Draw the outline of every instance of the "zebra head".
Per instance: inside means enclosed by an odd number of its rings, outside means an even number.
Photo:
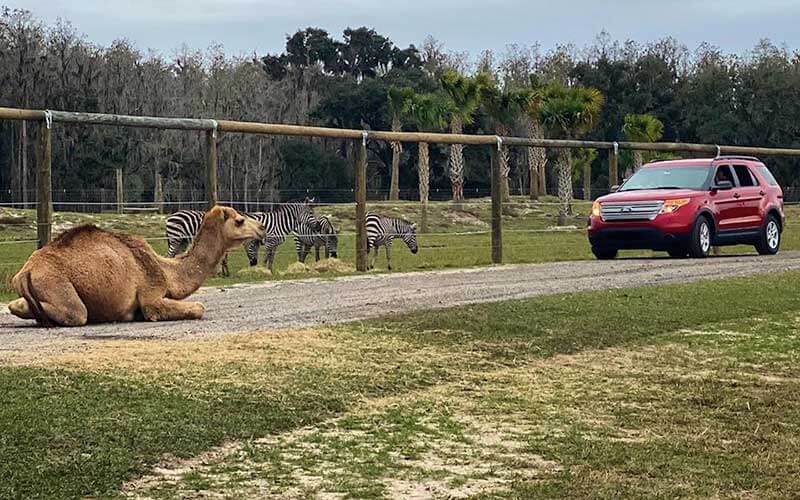
[[[337,232],[328,216],[323,216],[318,219],[319,225],[319,233],[325,243],[326,250],[330,258],[337,258],[338,238]]]
[[[397,219],[396,226],[396,233],[408,247],[412,254],[418,253],[418,249],[416,229],[416,224],[408,222],[404,220]]]

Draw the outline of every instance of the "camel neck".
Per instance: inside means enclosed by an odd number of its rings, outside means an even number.
[[[186,254],[172,260],[172,264],[168,270],[169,278],[169,295],[176,299],[182,299],[190,295],[198,289],[206,279],[214,274],[225,253],[222,243],[211,230],[206,230],[205,224],[199,232],[192,246]]]

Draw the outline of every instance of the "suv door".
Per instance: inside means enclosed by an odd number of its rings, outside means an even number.
[[[718,231],[726,231],[737,229],[737,213],[739,209],[739,198],[742,196],[739,194],[732,168],[728,165],[719,165],[716,169],[713,179],[713,184],[720,180],[727,180],[733,185],[733,189],[713,191],[710,194],[709,199],[714,206],[714,211],[717,217],[717,227]]]
[[[737,212],[737,226],[744,229],[750,229],[760,227],[762,223],[762,200],[766,192],[764,187],[760,186],[756,177],[752,173],[747,165],[738,165],[733,165],[733,169],[738,181],[739,205]]]

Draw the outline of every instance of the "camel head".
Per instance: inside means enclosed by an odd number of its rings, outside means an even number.
[[[234,248],[246,241],[255,239],[260,241],[264,236],[264,227],[256,221],[239,213],[231,207],[215,206],[205,214],[203,226],[208,226],[216,231],[221,237],[224,247],[229,250]]]

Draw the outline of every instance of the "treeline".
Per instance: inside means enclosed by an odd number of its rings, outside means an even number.
[[[308,28],[287,37],[284,53],[230,58],[219,45],[203,51],[182,47],[169,58],[121,39],[104,48],[92,43],[66,20],[47,26],[27,11],[3,8],[0,17],[0,106],[144,115],[217,118],[296,124],[315,124],[363,129],[454,130],[454,121],[465,133],[505,133],[522,136],[538,133],[552,137],[574,134],[598,140],[622,140],[627,116],[648,115],[664,124],[660,134],[664,140],[797,148],[800,117],[800,60],[798,54],[764,40],[746,55],[727,54],[707,44],[692,51],[671,38],[645,44],[615,41],[602,33],[591,47],[559,46],[547,52],[511,44],[502,55],[486,51],[473,61],[465,54],[449,52],[430,36],[419,46],[400,47],[370,28],[347,29],[339,40],[322,29]],[[63,125],[55,128],[53,148],[53,188],[67,198],[113,186],[115,168],[123,168],[127,200],[152,200],[156,175],[161,175],[167,201],[202,196],[203,139],[198,133]],[[351,200],[353,145],[347,141],[231,135],[219,141],[221,199],[274,201],[299,197],[308,191],[328,201]],[[571,180],[579,190],[608,186],[604,152],[580,152],[565,160],[552,151],[538,161],[534,150],[514,149],[507,151],[509,191],[527,193],[533,189],[557,192],[557,165],[569,160],[575,173]],[[488,191],[489,150],[481,147],[464,147],[460,166],[449,148],[431,144],[426,153],[430,189],[450,197],[454,186],[467,196]],[[5,121],[0,124],[0,188],[5,199],[32,200],[36,125]],[[369,191],[389,197],[394,164],[399,197],[415,199],[419,194],[419,146],[369,142]],[[541,118],[554,117],[554,109],[542,110],[543,97],[556,100],[588,98],[595,88],[601,100],[591,123],[569,129],[550,126]],[[784,186],[799,186],[798,162],[792,159],[768,159]],[[471,81],[478,81],[482,89],[467,111],[458,107],[458,92]],[[531,164],[535,160],[544,165],[540,178],[531,183]],[[526,96],[517,113],[509,113],[509,98]],[[397,108],[399,93],[416,96],[405,109]],[[439,120],[419,114],[427,109],[444,114]],[[586,96],[559,94],[570,89],[590,91]],[[537,96],[540,109],[531,113],[531,95]],[[461,185],[454,184],[453,168],[461,171]],[[625,156],[622,170],[638,159]],[[449,105],[435,102],[436,96],[450,98]]]

